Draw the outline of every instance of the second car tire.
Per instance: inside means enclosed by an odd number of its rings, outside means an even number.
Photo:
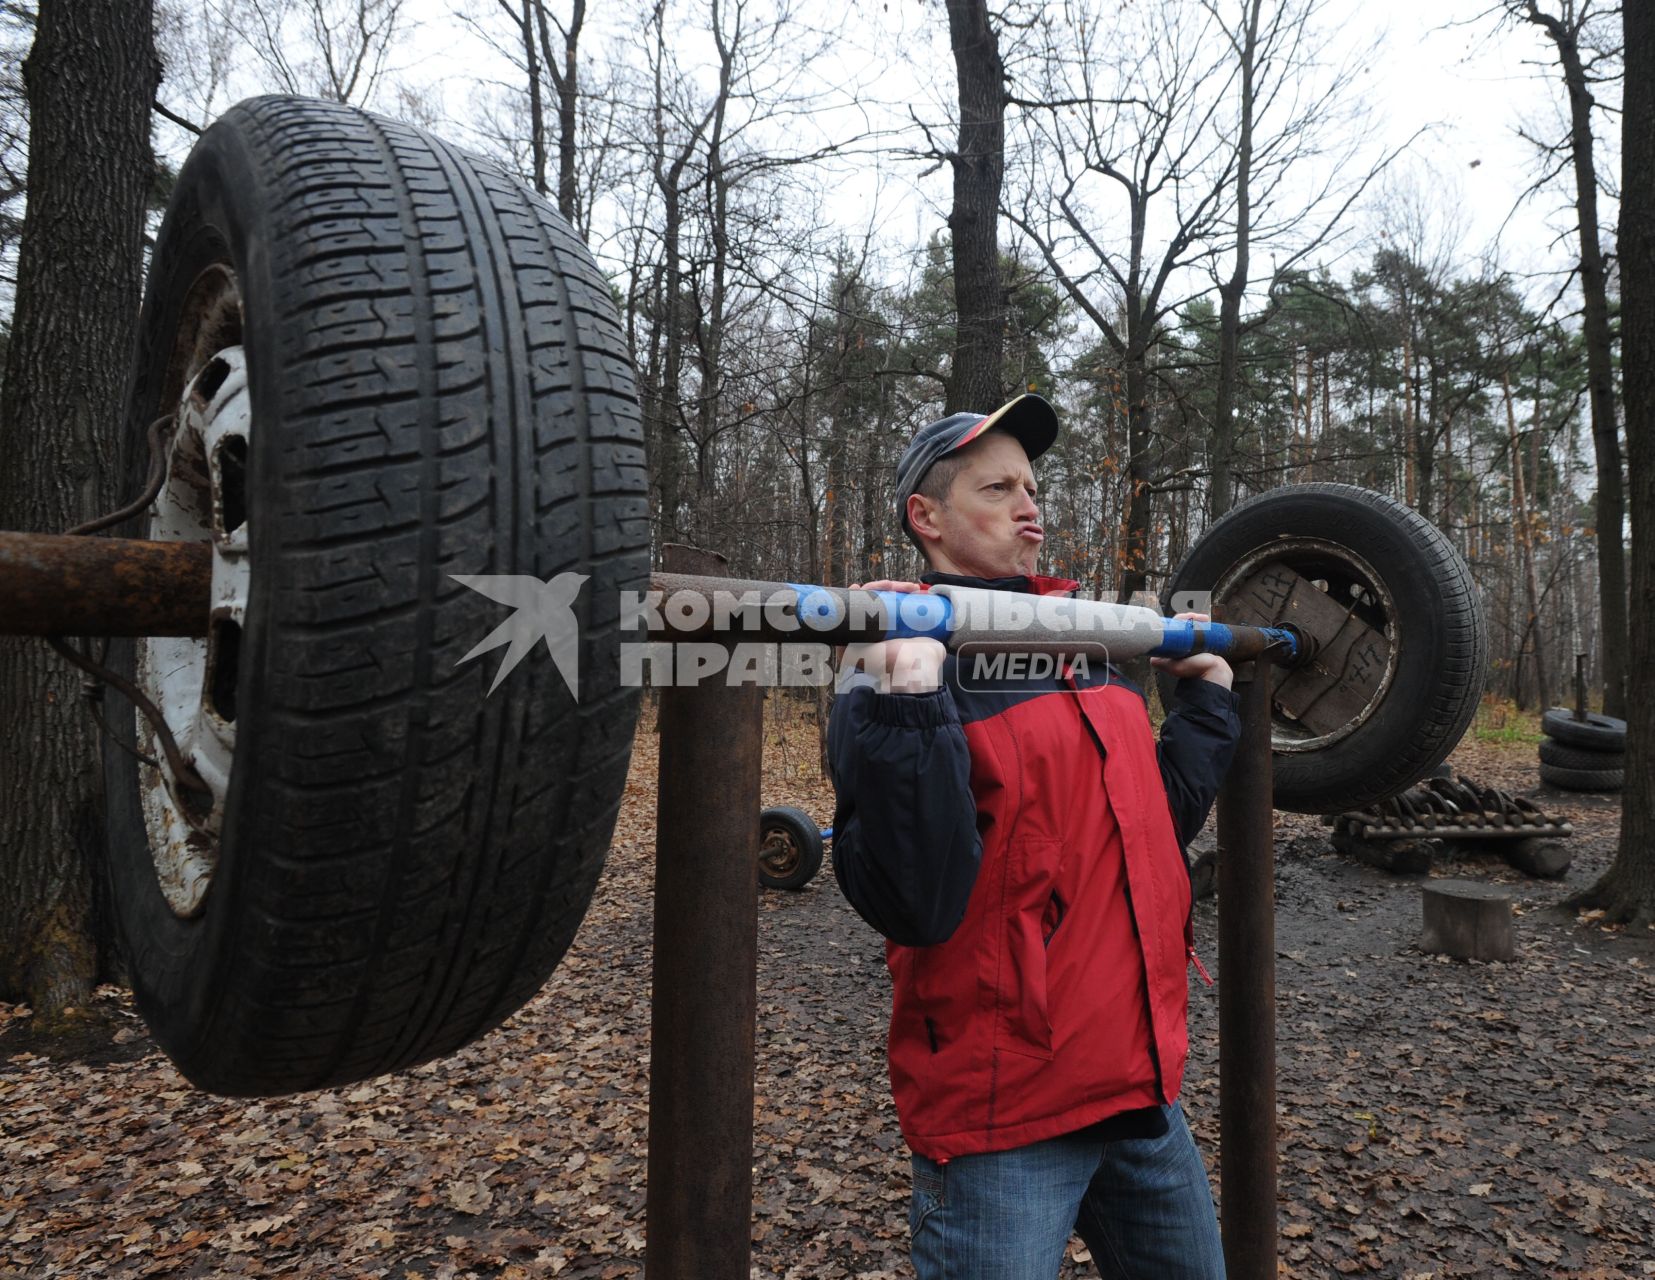
[[[1396,664],[1387,686],[1349,732],[1301,747],[1283,735],[1274,748],[1274,801],[1277,808],[1308,813],[1336,813],[1359,808],[1402,791],[1444,760],[1466,731],[1477,709],[1485,675],[1488,642],[1479,595],[1469,569],[1448,539],[1417,512],[1384,495],[1340,483],[1288,485],[1247,500],[1216,522],[1193,547],[1163,594],[1163,607],[1171,613],[1187,593],[1204,593],[1235,585],[1249,567],[1278,561],[1307,579],[1328,582],[1327,592],[1387,635]],[[1162,677],[1163,702],[1170,706],[1173,682]]]

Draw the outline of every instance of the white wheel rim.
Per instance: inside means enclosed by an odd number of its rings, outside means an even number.
[[[181,396],[168,449],[166,481],[152,509],[147,537],[157,541],[212,541],[211,628],[208,637],[149,637],[137,643],[137,685],[157,706],[183,757],[207,786],[211,806],[186,795],[162,753],[156,732],[141,715],[138,719],[138,747],[157,764],[142,767],[141,803],[159,887],[173,913],[188,919],[202,911],[215,869],[236,741],[235,674],[251,581],[245,475],[253,416],[242,347],[232,345],[215,351],[200,365]]]

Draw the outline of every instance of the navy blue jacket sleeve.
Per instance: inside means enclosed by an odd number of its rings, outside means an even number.
[[[927,694],[880,694],[871,677],[855,675],[843,685],[831,712],[828,740],[830,769],[836,794],[832,857],[836,878],[846,898],[865,921],[889,940],[905,946],[929,946],[948,940],[963,918],[981,859],[967,743],[950,690],[946,686]]]
[[[1163,724],[1159,744],[1159,762],[1180,846],[1185,847],[1200,832],[1235,753],[1240,731],[1237,695],[1218,684],[1197,678],[1183,678],[1177,684],[1174,703]]]

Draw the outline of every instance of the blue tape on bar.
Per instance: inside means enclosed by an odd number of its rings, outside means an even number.
[[[1298,658],[1298,643],[1293,633],[1287,630],[1278,628],[1264,628],[1265,633],[1271,637],[1275,644],[1283,649],[1290,660]]]
[[[843,618],[843,611],[837,598],[823,586],[787,583],[797,593],[796,614],[802,626],[812,630],[826,630],[837,624]]]
[[[1163,642],[1150,651],[1151,656],[1182,657],[1204,652],[1227,655],[1232,651],[1235,641],[1233,630],[1225,624],[1181,619],[1166,619],[1163,623]],[[1278,628],[1260,628],[1290,658],[1297,655],[1297,644],[1291,632]]]
[[[885,604],[891,623],[887,631],[887,639],[926,637],[946,642],[952,614],[951,603],[946,597],[927,594],[880,591],[875,593]]]
[[[1187,620],[1168,619],[1163,621],[1163,638],[1161,643],[1150,651],[1151,656],[1172,657],[1183,657],[1193,652],[1194,640],[1194,622]]]
[[[1150,651],[1152,656],[1182,657],[1201,652],[1228,653],[1234,643],[1232,630],[1224,624],[1183,619],[1165,619],[1163,623],[1163,642]]]

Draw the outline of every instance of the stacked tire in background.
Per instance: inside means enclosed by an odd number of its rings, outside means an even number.
[[[1554,707],[1543,715],[1542,727],[1546,736],[1539,746],[1539,772],[1542,783],[1561,789],[1579,791],[1609,791],[1622,789],[1624,777],[1625,720],[1590,712],[1580,720],[1569,710]]]

